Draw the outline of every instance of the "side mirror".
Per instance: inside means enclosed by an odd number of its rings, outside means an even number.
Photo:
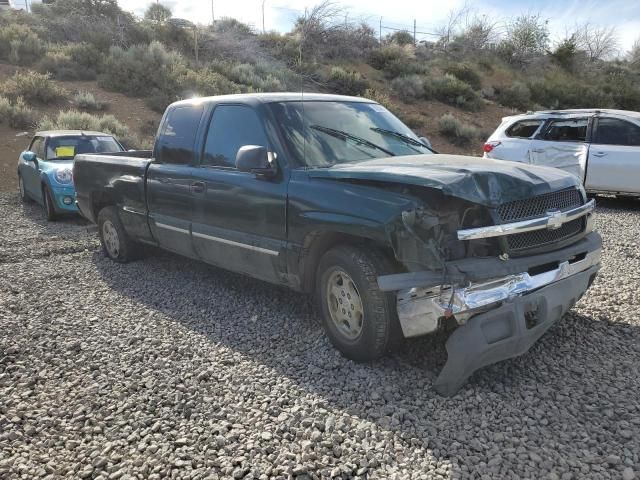
[[[253,145],[246,145],[239,148],[236,157],[236,166],[239,171],[255,173],[256,175],[260,175],[270,177],[274,176],[277,172],[277,168],[275,160],[275,154],[268,152],[265,147]]]
[[[36,155],[34,152],[30,151],[27,151],[22,154],[22,157],[25,161],[30,162],[35,162],[37,159]]]
[[[432,145],[430,141],[427,137],[419,137],[420,142],[422,143],[429,148],[432,148]]]

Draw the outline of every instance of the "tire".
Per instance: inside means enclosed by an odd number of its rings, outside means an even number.
[[[355,361],[364,362],[378,359],[397,347],[403,338],[397,317],[394,294],[380,291],[377,282],[378,276],[392,271],[387,261],[376,252],[352,246],[339,246],[328,251],[320,261],[316,276],[316,296],[322,316],[324,329],[332,344],[346,357]],[[354,293],[359,297],[355,298]]]
[[[120,219],[116,207],[106,207],[101,210],[98,215],[98,229],[100,241],[104,252],[108,257],[117,262],[122,263],[126,263],[134,259],[136,255],[137,246],[128,236]]]
[[[29,203],[31,200],[27,193],[25,188],[24,186],[24,182],[22,176],[18,173],[19,193],[21,201],[25,203]]]
[[[50,192],[49,188],[44,184],[42,191],[43,199],[43,206],[47,220],[50,221],[54,221],[58,219],[58,215],[55,209],[55,205]]]

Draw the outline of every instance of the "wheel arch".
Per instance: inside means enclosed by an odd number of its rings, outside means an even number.
[[[297,266],[300,273],[301,283],[301,289],[305,292],[312,292],[314,288],[317,269],[321,259],[324,254],[331,249],[341,245],[349,245],[362,247],[370,249],[374,249],[385,257],[397,267],[399,271],[401,268],[396,259],[391,245],[371,236],[366,236],[338,230],[315,230],[308,233],[304,238]]]

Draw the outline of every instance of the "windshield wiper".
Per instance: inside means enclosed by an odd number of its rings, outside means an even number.
[[[379,150],[390,156],[395,156],[396,154],[370,141],[341,130],[334,129],[332,128],[319,125],[312,125],[308,128],[311,128],[317,130],[332,136],[346,140],[351,140],[359,144],[367,146],[371,148]]]
[[[406,144],[426,148],[431,151],[433,150],[418,140],[412,138],[407,135],[391,130],[384,129],[382,128],[372,127],[371,130],[380,133],[395,137],[401,140]]]

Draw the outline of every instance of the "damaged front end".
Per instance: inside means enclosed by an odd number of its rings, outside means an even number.
[[[600,265],[601,239],[593,230],[593,201],[588,202],[583,192],[576,189],[546,194],[495,208],[439,197],[435,205],[403,212],[388,229],[396,257],[406,268],[408,272],[378,277],[378,284],[383,291],[396,291],[398,317],[405,338],[433,333],[448,319],[460,325],[447,341],[448,361],[435,383],[436,390],[445,395],[453,395],[471,374],[480,367],[522,354],[557,320],[577,302],[593,281]]]

